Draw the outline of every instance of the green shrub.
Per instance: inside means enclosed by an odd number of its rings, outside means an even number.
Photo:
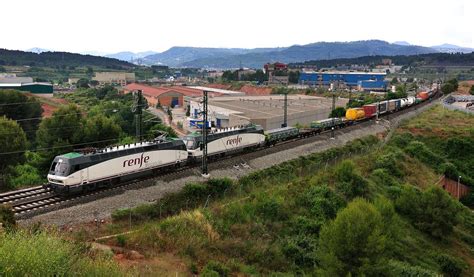
[[[387,172],[393,176],[398,177],[402,177],[403,173],[402,170],[399,165],[399,160],[401,159],[401,155],[397,155],[397,153],[392,152],[390,153],[379,156],[376,160],[374,165],[376,169],[383,169]]]
[[[324,185],[318,185],[314,186],[311,186],[303,195],[301,203],[309,211],[312,216],[316,217],[320,217],[324,219],[333,219],[336,215],[340,208],[342,208],[345,204],[343,199],[331,190],[328,186]]]
[[[370,178],[377,184],[386,187],[397,186],[398,184],[397,180],[393,177],[390,174],[386,169],[385,169],[380,168],[376,169],[371,173]]]
[[[215,276],[224,277],[229,275],[230,273],[230,269],[224,265],[216,261],[210,260],[206,265],[201,273],[202,276]]]
[[[336,187],[337,191],[343,195],[349,200],[359,196],[365,196],[368,191],[368,184],[366,180],[356,171],[353,161],[345,160],[336,167],[335,175],[336,183]]]
[[[123,247],[126,245],[127,239],[124,235],[118,235],[116,238],[116,239],[118,246]]]
[[[414,266],[409,264],[405,262],[394,260],[390,260],[387,265],[387,275],[390,276],[396,277],[400,276],[409,277],[429,277],[438,276],[438,273],[427,269],[425,269],[419,266]]]
[[[386,254],[387,236],[385,233],[386,227],[382,216],[375,206],[362,199],[358,198],[348,204],[348,206],[339,212],[335,220],[325,225],[321,231],[319,241],[318,256],[321,269],[321,275],[332,276],[371,275],[375,276],[383,273],[383,263]]]
[[[413,157],[417,158],[420,161],[430,166],[435,169],[438,169],[438,166],[444,162],[444,159],[435,153],[430,150],[423,142],[417,141],[411,141],[405,149],[406,152]]]
[[[255,205],[256,212],[259,216],[265,220],[272,221],[278,221],[286,219],[288,215],[286,210],[283,204],[283,200],[275,197],[269,196],[262,194],[257,197],[257,201]]]
[[[461,260],[449,255],[445,254],[438,254],[435,258],[440,267],[440,271],[446,276],[452,277],[456,277],[460,276],[463,270],[466,266],[466,264]]]
[[[2,204],[4,205],[0,205],[0,223],[3,225],[1,226],[7,230],[7,231],[10,230],[14,229],[16,226],[16,222],[15,218],[14,213],[11,206],[10,205],[6,205]]]
[[[316,252],[318,243],[318,239],[317,235],[313,234],[306,235],[305,233],[289,237],[283,242],[282,250],[284,254],[291,262],[299,267],[310,268],[317,266],[317,259]]]
[[[451,233],[455,225],[460,222],[460,218],[459,214],[461,210],[460,204],[451,198],[444,190],[437,186],[433,186],[422,192],[410,186],[404,186],[400,195],[396,202],[396,209],[402,214],[408,217],[417,228],[428,233],[434,237],[439,238],[443,238]]]

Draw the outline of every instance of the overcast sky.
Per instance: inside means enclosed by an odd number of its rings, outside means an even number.
[[[163,51],[173,46],[224,47],[252,48],[286,46],[323,41],[346,41],[376,39],[390,41],[407,41],[413,44],[429,46],[447,43],[474,48],[474,0],[321,0],[234,0],[230,1],[206,0],[182,0],[164,1],[142,0],[7,0],[1,2],[0,48],[25,50],[34,47],[60,51],[81,52],[91,51],[110,53],[122,51]]]

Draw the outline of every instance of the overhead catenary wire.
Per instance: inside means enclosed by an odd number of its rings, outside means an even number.
[[[6,152],[2,152],[1,151],[0,156],[5,155],[19,154],[27,152],[36,152],[48,150],[64,148],[69,148],[67,147],[86,145],[99,143],[104,142],[116,141],[120,139],[121,138],[115,138],[113,139],[109,139],[96,141],[80,143],[75,144],[71,144],[56,146],[50,147],[38,148],[31,150],[22,150]],[[129,136],[132,137],[136,137],[134,136]]]

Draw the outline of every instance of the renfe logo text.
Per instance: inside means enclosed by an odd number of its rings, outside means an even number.
[[[123,167],[130,166],[139,165],[139,168],[141,168],[143,164],[148,162],[150,158],[149,156],[145,156],[144,158],[144,154],[143,152],[139,158],[129,159],[124,161],[123,163]]]
[[[241,143],[242,139],[243,138],[238,135],[236,136],[238,137],[228,139],[226,142],[226,145],[237,146]]]

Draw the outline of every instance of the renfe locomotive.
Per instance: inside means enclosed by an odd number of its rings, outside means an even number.
[[[202,137],[200,133],[195,133],[179,139],[168,140],[158,139],[151,141],[117,146],[101,149],[88,153],[81,153],[73,152],[55,157],[51,166],[48,176],[48,186],[57,192],[66,193],[71,193],[111,186],[127,181],[142,177],[155,175],[181,167],[185,165],[197,163],[202,159]],[[348,110],[345,118],[332,118],[313,122],[309,128],[284,127],[264,132],[260,126],[253,125],[237,128],[230,128],[219,130],[211,130],[208,135],[207,149],[209,159],[216,159],[228,155],[250,150],[271,146],[279,142],[291,140],[318,134],[323,131],[342,127],[373,118],[376,114],[391,113],[429,99],[434,96],[435,92],[430,92],[427,98],[413,98],[396,99],[363,106],[362,108]]]

